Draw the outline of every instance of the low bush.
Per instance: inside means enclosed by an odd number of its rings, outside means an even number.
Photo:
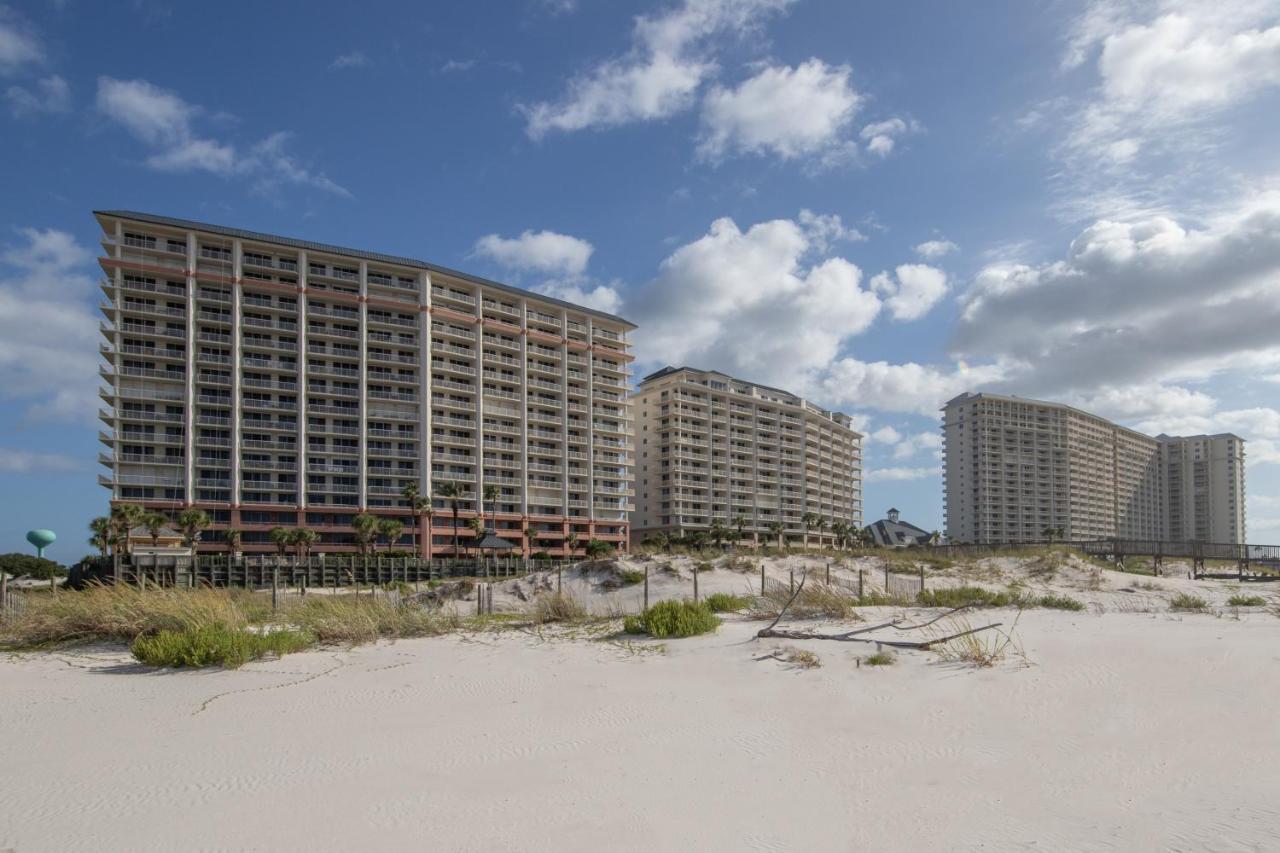
[[[1072,611],[1082,611],[1085,607],[1084,603],[1068,596],[1055,594],[1045,594],[1034,600],[1034,604],[1039,607]]]
[[[131,645],[131,652],[138,661],[148,665],[160,667],[203,667],[218,666],[235,669],[248,662],[269,655],[281,656],[308,648],[314,640],[302,632],[285,629],[259,633],[222,624],[208,624],[175,631],[163,630],[156,633],[137,637]]]
[[[700,573],[713,571],[716,565],[712,562],[703,560],[696,563],[695,566],[696,571]]]
[[[706,596],[704,600],[713,613],[730,612],[743,610],[750,606],[753,601],[750,597],[720,592]]]
[[[1207,609],[1208,605],[1205,600],[1197,596],[1184,593],[1180,593],[1170,601],[1170,610],[1193,611],[1202,611]]]
[[[990,590],[979,587],[964,585],[966,586],[922,590],[918,596],[918,603],[927,607],[941,607],[952,608],[968,606],[1004,607],[1020,603],[1007,592]]]
[[[862,662],[870,666],[886,666],[895,664],[897,661],[896,655],[887,651],[881,650],[862,658]]]
[[[1228,605],[1234,607],[1245,607],[1264,606],[1268,602],[1263,597],[1255,595],[1247,595],[1235,594],[1228,599]]]
[[[622,585],[634,585],[642,582],[645,578],[645,571],[637,569],[623,569],[618,572],[618,577]]]
[[[683,638],[711,632],[717,629],[722,622],[705,602],[695,603],[691,601],[660,601],[642,613],[625,617],[624,631],[634,634],[647,634],[656,638]]]
[[[24,576],[37,579],[47,580],[54,577],[61,577],[67,575],[67,569],[58,562],[28,554],[13,552],[0,555],[0,571],[14,577],[20,577]]]

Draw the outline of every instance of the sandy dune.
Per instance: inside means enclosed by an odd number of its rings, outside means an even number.
[[[1265,610],[1174,615],[1147,589],[1148,608],[1094,607],[1092,612],[1026,611],[1017,626],[1028,659],[978,671],[940,662],[929,652],[904,652],[892,667],[857,666],[868,646],[806,641],[823,665],[806,671],[762,656],[786,643],[753,639],[759,623],[732,619],[713,636],[660,643],[566,636],[563,630],[512,630],[295,655],[229,672],[170,673],[143,670],[118,651],[25,655],[0,660],[0,762],[7,783],[0,808],[0,849],[39,850],[913,850],[1280,850],[1280,773],[1271,710],[1280,698],[1280,620]],[[1131,577],[1105,573],[1106,588],[1080,593],[1119,600]],[[992,611],[973,619],[1013,619],[1012,611]],[[718,570],[727,586],[751,579]]]

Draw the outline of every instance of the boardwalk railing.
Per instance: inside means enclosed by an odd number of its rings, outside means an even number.
[[[1280,578],[1280,545],[1263,545],[1139,539],[1112,538],[1108,539],[944,545],[928,546],[923,550],[945,557],[984,556],[1002,553],[1058,547],[1075,549],[1091,556],[1121,562],[1130,557],[1151,557],[1154,574],[1161,574],[1164,559],[1184,560],[1191,563],[1191,576],[1195,578],[1210,576],[1205,569],[1205,561],[1227,562],[1236,564],[1234,575],[1243,580],[1246,575],[1259,580]]]
[[[203,554],[195,557],[166,555],[120,556],[118,563],[113,557],[93,558],[73,567],[70,578],[73,587],[89,582],[188,587],[206,586],[217,587],[266,588],[277,584],[289,587],[309,587],[380,586],[401,583],[414,584],[460,577],[494,579],[518,577],[530,572],[552,570],[572,564],[577,561],[531,560],[504,558],[481,560],[454,559],[426,560],[411,557],[363,556],[354,554],[315,556],[300,558],[290,556]]]

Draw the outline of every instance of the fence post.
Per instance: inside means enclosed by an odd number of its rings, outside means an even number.
[[[919,568],[919,573],[920,587],[919,592],[922,593],[925,591],[925,569],[922,563]]]
[[[890,576],[889,565],[887,561],[884,566],[884,586],[886,595],[890,594],[889,593],[889,574]]]
[[[557,564],[557,593],[560,593],[562,588],[562,566],[559,564]]]
[[[643,603],[645,612],[649,609],[649,566],[646,562],[644,572],[645,572],[644,579],[644,598]]]
[[[766,582],[765,567],[762,560],[760,564],[760,573],[761,593],[762,597],[766,592]]]
[[[858,575],[858,596],[860,600],[864,598],[864,570],[860,568]]]
[[[273,566],[272,579],[272,607],[274,613],[278,608],[279,578],[278,563]]]
[[[695,604],[697,604],[699,599],[698,578],[698,563],[695,561],[693,568],[693,599]]]
[[[826,563],[826,585],[830,587],[831,581],[831,564],[829,559]]]
[[[794,594],[795,590],[794,569],[789,569],[789,590],[790,594]]]

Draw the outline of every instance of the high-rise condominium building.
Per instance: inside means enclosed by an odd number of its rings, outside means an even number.
[[[833,522],[862,526],[861,437],[845,414],[827,411],[790,393],[717,373],[686,367],[667,367],[643,378],[633,396],[637,412],[638,507],[632,535],[638,539],[660,533],[682,535],[707,530],[717,521],[736,535],[740,521],[746,536],[772,541],[772,524],[781,523],[788,538],[831,542]],[[823,528],[806,529],[803,520],[808,515],[823,521]]]
[[[1193,439],[1148,436],[1063,404],[983,393],[968,393],[950,400],[944,408],[944,481],[947,536],[956,541],[978,543],[1040,541],[1052,534],[1070,539],[1121,538],[1161,540],[1203,538],[1190,532],[1194,527],[1169,525],[1171,503],[1169,448]],[[1206,488],[1195,512],[1207,517],[1226,518],[1239,507],[1240,524],[1235,534],[1217,541],[1243,542],[1243,472],[1227,474],[1225,443],[1230,438],[1239,466],[1243,441],[1233,436],[1223,436],[1222,470],[1201,480],[1223,483],[1218,491]],[[1239,488],[1228,505],[1228,483]]]
[[[1240,543],[1246,542],[1244,442],[1233,434],[1202,435],[1186,437],[1174,437],[1161,434],[1158,438],[1160,442],[1160,461],[1166,492],[1164,523],[1167,536],[1171,540]]]
[[[518,544],[559,554],[568,535],[627,543],[633,474],[627,335],[635,326],[620,318],[416,260],[139,213],[102,210],[104,289],[103,399],[105,485],[114,499],[170,511],[192,505],[206,510],[215,521],[204,541],[214,548],[226,527],[241,529],[246,552],[271,548],[267,531],[276,526],[307,526],[320,533],[319,551],[351,548],[351,518],[359,511],[398,517],[407,524],[402,548],[414,540],[414,520],[401,493],[410,484],[429,496],[447,481],[463,488],[462,519],[475,515],[490,485],[498,496],[482,508],[499,535]],[[446,553],[452,538],[449,501],[435,500],[433,553]]]

